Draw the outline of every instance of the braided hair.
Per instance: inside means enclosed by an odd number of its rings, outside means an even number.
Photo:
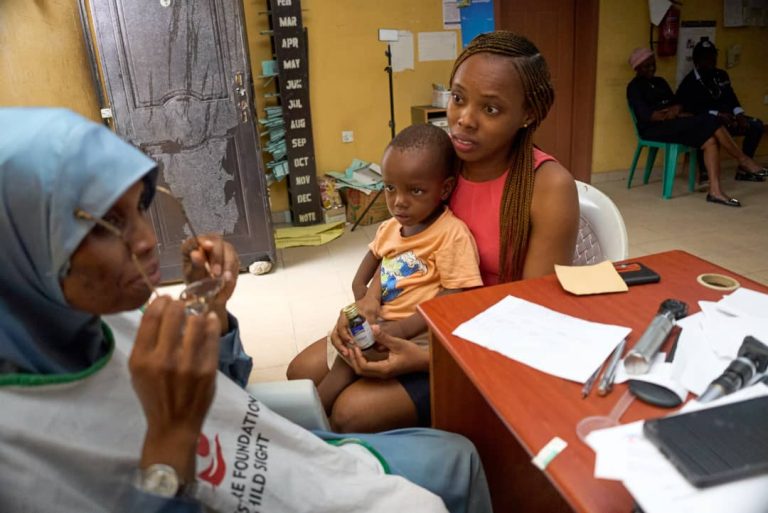
[[[480,35],[473,39],[456,60],[451,75],[451,84],[457,70],[466,59],[478,53],[489,53],[509,57],[520,78],[525,96],[525,107],[535,118],[525,126],[520,127],[511,145],[509,156],[510,165],[503,191],[500,212],[500,237],[499,274],[500,282],[519,280],[522,276],[530,231],[530,213],[533,194],[534,175],[533,162],[533,133],[545,118],[554,100],[554,93],[547,64],[534,44],[524,37],[508,31],[497,31]]]

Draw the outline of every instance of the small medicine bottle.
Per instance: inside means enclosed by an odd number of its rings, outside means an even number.
[[[356,304],[353,303],[343,308],[343,312],[349,321],[349,329],[358,347],[364,352],[370,349],[372,350],[375,342],[372,330],[368,322],[359,312]]]

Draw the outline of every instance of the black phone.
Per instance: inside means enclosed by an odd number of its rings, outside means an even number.
[[[625,263],[615,264],[614,265],[618,273],[628,286],[652,283],[656,283],[660,281],[660,276],[653,270],[641,263],[637,262],[629,262]]]

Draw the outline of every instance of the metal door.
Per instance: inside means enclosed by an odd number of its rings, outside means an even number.
[[[99,64],[116,132],[139,147],[159,163],[160,172],[159,183],[168,187],[182,201],[196,232],[220,232],[239,252],[243,265],[265,256],[274,261],[275,251],[263,165],[251,107],[251,80],[241,0],[88,0]],[[181,277],[179,245],[190,233],[178,208],[170,198],[158,195],[150,214],[158,236],[161,267],[165,281]]]

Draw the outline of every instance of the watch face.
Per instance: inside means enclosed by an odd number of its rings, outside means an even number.
[[[179,482],[178,477],[175,471],[172,467],[166,465],[154,464],[143,471],[141,486],[142,490],[148,493],[165,497],[173,497],[177,494],[179,487]]]

